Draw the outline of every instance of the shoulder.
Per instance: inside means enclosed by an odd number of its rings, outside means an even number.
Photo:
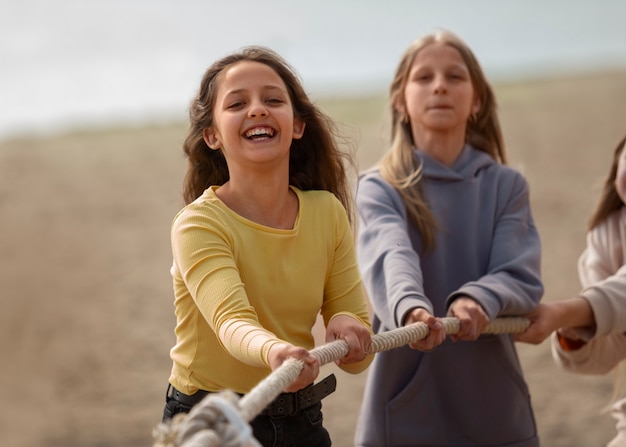
[[[324,190],[302,190],[292,187],[294,191],[298,195],[298,199],[300,203],[300,215],[308,220],[322,219],[328,221],[330,217],[334,220],[347,218],[347,212],[340,200],[331,192]]]
[[[360,174],[358,179],[357,196],[357,201],[359,197],[382,195],[388,196],[390,195],[395,198],[400,199],[400,196],[396,189],[384,179],[377,167]]]
[[[486,168],[493,181],[496,185],[500,197],[503,198],[518,196],[522,195],[527,196],[529,195],[529,183],[521,170],[512,166],[496,163]]]
[[[517,183],[517,182],[526,183],[521,167],[519,168],[510,165],[497,162],[494,158],[485,151],[479,150],[468,144],[464,153],[469,161],[465,161],[469,167],[468,169],[478,172],[483,171],[506,182]]]
[[[398,190],[385,180],[377,169],[366,172],[360,175],[356,193],[356,207],[360,219],[365,220],[376,219],[385,214],[390,213],[396,215],[400,215],[406,218],[406,205],[403,198]]]
[[[606,219],[610,222],[609,224],[615,227],[620,228],[626,228],[626,206],[623,206],[617,210]]]
[[[386,185],[387,183],[383,178],[378,168],[373,168],[359,174],[358,179],[358,184],[373,183],[378,183]]]
[[[194,222],[198,223],[204,221],[217,220],[223,213],[220,206],[221,202],[217,197],[213,189],[209,188],[200,196],[192,202],[183,207],[175,216],[171,225],[174,227],[180,226],[190,222]]]
[[[302,206],[312,206],[318,208],[330,209],[343,208],[343,206],[334,194],[325,190],[299,190],[298,188],[292,187],[292,188],[297,195]]]
[[[588,231],[587,236],[588,245],[599,247],[601,246],[606,248],[611,246],[612,241],[620,241],[623,233],[623,230],[626,226],[626,206],[624,206],[609,215],[597,225]]]
[[[333,193],[323,190],[299,190],[292,187],[298,196],[300,202],[299,221],[298,227],[301,234],[306,234],[318,241],[325,240],[329,242],[336,240],[336,237],[350,231],[350,224],[347,211],[339,199]]]
[[[498,177],[502,182],[507,183],[521,185],[527,185],[527,181],[523,173],[523,167],[519,167],[506,164],[498,163],[494,161],[485,168],[494,175]]]
[[[615,211],[610,214],[596,226],[589,230],[589,234],[600,234],[608,232],[617,229],[623,228],[626,224],[626,206],[622,206],[621,208]]]

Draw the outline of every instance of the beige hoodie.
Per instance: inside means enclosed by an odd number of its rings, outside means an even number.
[[[552,334],[552,353],[557,364],[566,370],[583,374],[604,374],[609,372],[622,360],[626,357],[626,206],[609,216],[602,224],[588,232],[586,247],[579,259],[578,268],[580,280],[583,288],[579,294],[589,302],[594,312],[596,327],[580,329],[579,336],[588,342],[578,350],[564,351],[558,341],[556,334]],[[606,447],[626,447],[626,398],[614,403],[612,414],[618,421],[617,425],[618,435]]]

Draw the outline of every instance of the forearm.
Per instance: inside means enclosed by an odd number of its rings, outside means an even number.
[[[527,330],[524,333],[514,336],[517,341],[536,344],[540,343],[551,334],[557,331],[561,336],[560,338],[566,337],[572,341],[576,341],[576,346],[569,346],[568,340],[563,340],[563,349],[578,349],[581,344],[577,342],[582,338],[580,334],[587,332],[592,332],[588,329],[595,328],[595,320],[593,311],[587,300],[581,297],[575,297],[563,300],[550,302],[542,302],[531,312],[527,316],[531,323]]]
[[[220,326],[218,333],[220,340],[224,347],[237,359],[247,364],[254,366],[270,366],[269,353],[270,349],[281,342],[275,335],[264,329],[257,322],[242,320],[233,320]]]
[[[595,324],[595,319],[593,311],[588,301],[580,296],[568,299],[549,304],[554,308],[556,316],[556,329],[565,328],[570,328],[594,326]]]

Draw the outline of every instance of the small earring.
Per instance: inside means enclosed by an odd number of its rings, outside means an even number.
[[[478,120],[478,115],[477,113],[472,113],[469,117],[468,119],[468,123],[471,124],[476,124]]]

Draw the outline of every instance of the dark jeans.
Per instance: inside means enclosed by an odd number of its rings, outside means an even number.
[[[331,441],[328,431],[323,426],[323,417],[321,409],[322,405],[321,402],[304,409],[297,414],[292,416],[278,417],[273,417],[261,415],[252,420],[250,424],[253,430],[254,437],[265,447],[331,447]]]
[[[319,402],[309,407],[301,410],[296,414],[289,416],[272,416],[260,414],[250,422],[254,437],[259,443],[265,447],[331,447],[331,442],[329,433],[323,426],[322,404]],[[178,413],[188,413],[193,406],[183,405],[166,395],[166,403],[164,411],[163,421],[166,422]]]

